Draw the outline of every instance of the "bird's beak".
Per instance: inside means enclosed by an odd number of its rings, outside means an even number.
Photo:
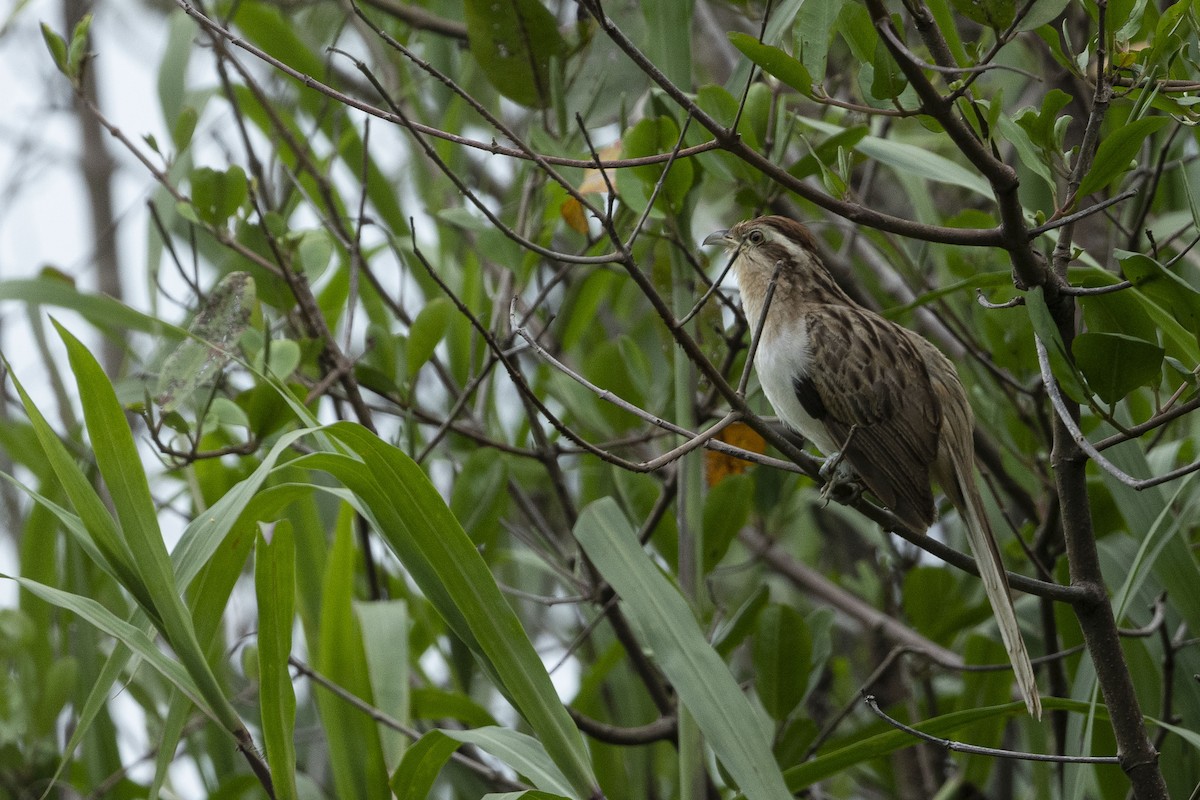
[[[706,246],[715,245],[720,245],[728,248],[734,244],[733,240],[729,236],[729,232],[726,228],[714,232],[709,235],[703,240],[702,244]]]

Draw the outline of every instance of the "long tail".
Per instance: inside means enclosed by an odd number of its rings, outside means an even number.
[[[1024,699],[1030,714],[1040,720],[1042,709],[1032,666],[1020,629],[1013,604],[1010,587],[1000,554],[987,518],[974,476],[973,465],[967,464],[957,468],[958,488],[963,500],[959,508],[966,524],[969,541],[977,562],[982,580],[1002,638],[1014,670],[1016,684]]]

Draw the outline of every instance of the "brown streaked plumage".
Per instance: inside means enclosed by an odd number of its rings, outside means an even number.
[[[935,479],[960,513],[1020,689],[1030,713],[1040,718],[1041,706],[1030,661],[1015,614],[1007,578],[976,483],[973,442],[974,419],[966,394],[951,362],[926,339],[855,303],[835,282],[818,257],[812,234],[802,225],[785,217],[769,216],[746,221],[707,237],[705,244],[720,244],[733,250],[733,268],[750,326],[764,322],[754,364],[766,397],[781,419],[829,456],[839,452],[865,486],[907,526],[922,532],[936,519],[931,481]],[[769,308],[763,309],[773,275],[776,284]]]

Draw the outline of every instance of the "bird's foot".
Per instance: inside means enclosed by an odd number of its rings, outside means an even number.
[[[857,500],[863,491],[863,487],[857,475],[849,464],[844,459],[843,452],[839,451],[828,457],[821,466],[818,474],[825,482],[819,496],[824,506],[832,499],[842,504],[851,504]]]

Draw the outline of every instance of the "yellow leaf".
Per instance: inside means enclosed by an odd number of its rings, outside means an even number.
[[[579,201],[572,197],[568,197],[563,202],[560,208],[560,212],[563,218],[570,227],[581,234],[587,235],[589,231],[588,223],[582,207]]]

